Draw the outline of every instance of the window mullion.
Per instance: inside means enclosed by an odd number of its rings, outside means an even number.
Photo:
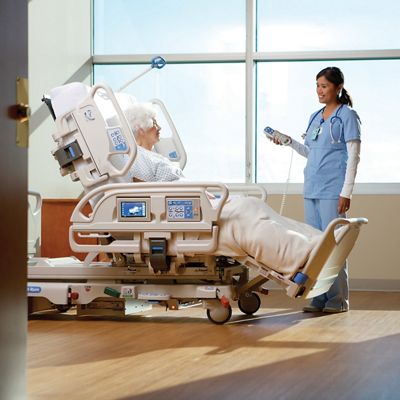
[[[254,135],[253,135],[255,123],[255,100],[255,66],[254,62],[255,42],[255,33],[256,23],[255,19],[256,15],[255,10],[255,6],[256,0],[246,0],[246,62],[245,105],[245,130],[246,134],[245,181],[247,183],[251,183],[254,179],[253,169],[254,161],[254,153],[253,149]]]

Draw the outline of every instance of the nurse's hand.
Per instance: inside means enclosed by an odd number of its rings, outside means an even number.
[[[344,214],[349,210],[350,206],[350,200],[349,198],[341,197],[340,195],[338,205],[338,214]]]
[[[279,145],[283,145],[283,143],[276,137],[275,136],[272,140],[274,144]]]
[[[273,136],[272,140],[275,144],[280,145],[288,145],[292,143],[292,141],[291,137],[280,132],[275,130],[273,134]]]

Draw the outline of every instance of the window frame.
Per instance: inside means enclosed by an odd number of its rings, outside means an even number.
[[[257,105],[256,101],[257,95],[256,66],[258,62],[322,61],[338,61],[375,60],[400,60],[400,49],[380,50],[348,50],[284,52],[256,52],[257,24],[257,0],[246,0],[246,44],[245,52],[223,53],[165,53],[159,55],[166,59],[168,64],[221,63],[233,63],[240,62],[245,64],[245,117],[246,121],[245,132],[245,183],[238,183],[244,187],[255,182],[256,178],[256,144],[255,135],[257,119]],[[93,54],[93,44],[91,61],[93,70],[97,64],[125,64],[148,65],[149,61],[155,54],[137,54],[99,55]],[[372,183],[355,183],[354,194],[400,194],[400,182],[392,183],[370,182]],[[285,191],[291,194],[302,194],[303,184],[293,183],[270,183],[256,182],[267,187],[270,193],[281,193]],[[92,45],[94,29],[93,12],[94,6],[92,1]]]

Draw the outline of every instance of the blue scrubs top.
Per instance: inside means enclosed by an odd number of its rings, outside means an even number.
[[[304,198],[313,199],[338,199],[344,183],[346,169],[348,156],[346,146],[346,142],[352,140],[360,140],[360,120],[356,112],[346,105],[339,105],[337,108],[325,122],[322,116],[323,109],[312,114],[310,118],[304,144],[309,147],[309,152],[306,166],[304,170]],[[319,135],[315,135],[319,130]]]

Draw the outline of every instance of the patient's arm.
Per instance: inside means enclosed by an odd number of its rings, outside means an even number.
[[[184,176],[181,169],[175,165],[163,156],[138,146],[138,150],[136,158],[130,170],[130,176],[145,182],[154,182],[161,181],[165,182],[172,181],[176,181],[184,178]]]
[[[172,163],[165,157],[158,154],[154,154],[155,158],[155,181],[173,181],[182,179],[184,176],[182,170],[177,166]]]

